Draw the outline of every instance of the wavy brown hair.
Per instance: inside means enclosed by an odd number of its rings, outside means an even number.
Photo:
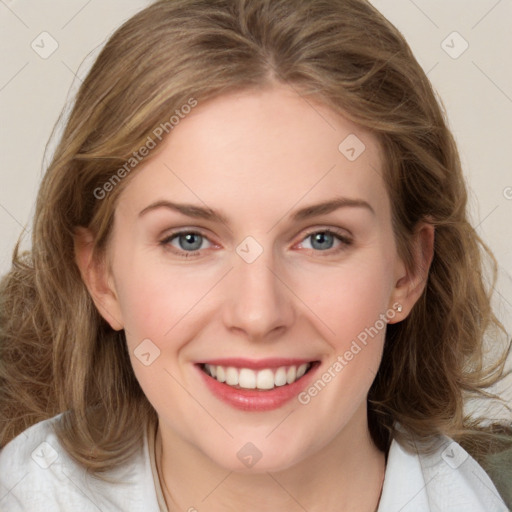
[[[93,192],[104,185],[169,115],[193,98],[199,102],[238,90],[259,89],[283,82],[309,101],[317,101],[372,132],[380,141],[384,154],[384,176],[392,207],[392,220],[399,253],[409,268],[413,265],[411,244],[416,225],[425,220],[435,225],[434,255],[424,293],[405,320],[388,326],[382,362],[368,397],[370,434],[379,448],[386,451],[391,439],[427,439],[442,433],[466,444],[478,461],[484,461],[490,447],[477,420],[464,413],[465,398],[481,395],[502,376],[506,352],[490,367],[484,360],[486,335],[495,350],[501,351],[500,336],[507,334],[490,307],[491,291],[496,278],[496,260],[468,221],[466,188],[457,149],[431,85],[401,34],[366,0],[159,0],[123,24],[110,38],[80,88],[62,136],[41,185],[34,220],[31,251],[21,254],[16,245],[11,272],[2,280],[0,310],[0,403],[2,414],[0,446],[36,422],[65,411],[58,429],[59,439],[71,455],[86,468],[99,474],[127,460],[141,441],[141,419],[156,420],[156,414],[138,384],[131,366],[123,331],[114,331],[96,310],[75,262],[73,238],[77,226],[89,227],[95,234],[95,256],[102,259],[108,244],[117,200],[136,168],[100,200]],[[162,143],[146,158],[158,155]]]

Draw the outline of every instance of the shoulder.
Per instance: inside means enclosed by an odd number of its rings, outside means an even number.
[[[389,452],[384,485],[379,511],[426,512],[433,510],[456,512],[507,512],[508,509],[492,481],[483,469],[459,444],[447,437],[440,436],[430,450],[426,451],[421,443],[417,443],[415,449],[408,449],[393,439]]]
[[[108,483],[87,473],[84,467],[73,460],[60,443],[53,428],[61,415],[35,424],[15,438],[0,451],[0,510],[7,512],[33,511],[50,512],[65,510],[80,510],[84,512],[103,510],[115,511],[128,510],[158,510],[146,446],[142,447],[139,454],[126,467],[110,472],[107,477],[114,482]]]

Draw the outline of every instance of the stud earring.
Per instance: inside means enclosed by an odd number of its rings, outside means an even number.
[[[402,312],[402,306],[400,303],[397,307],[397,311],[400,312]]]

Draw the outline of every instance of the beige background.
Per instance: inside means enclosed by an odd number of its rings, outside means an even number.
[[[508,328],[512,332],[512,57],[512,0],[373,0],[372,2],[405,36],[447,108],[450,124],[458,142],[471,194],[472,223],[495,252],[501,272],[496,295],[496,310]],[[0,71],[0,105],[2,116],[0,130],[0,275],[8,270],[12,248],[20,232],[25,228],[29,231],[35,197],[43,169],[43,156],[46,144],[73,82],[78,83],[77,72],[82,76],[88,65],[83,59],[103,42],[121,22],[149,3],[141,0],[56,0],[43,2],[35,0],[0,0],[0,36],[2,59]],[[502,392],[512,404],[512,378],[503,383]]]

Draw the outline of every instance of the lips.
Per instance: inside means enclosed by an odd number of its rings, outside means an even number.
[[[210,360],[195,364],[203,380],[211,392],[218,398],[236,408],[248,411],[261,411],[274,409],[279,407],[298,395],[311,381],[313,375],[320,364],[319,360],[312,360],[285,358],[259,360],[237,359],[231,358]]]

